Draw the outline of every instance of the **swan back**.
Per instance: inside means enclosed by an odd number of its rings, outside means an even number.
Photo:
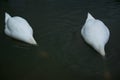
[[[12,17],[7,13],[5,13],[5,33],[9,36],[19,40],[23,41],[27,43],[33,44],[37,44],[33,37],[33,31],[31,27],[27,21],[23,18],[18,16]]]
[[[81,34],[86,42],[89,44],[98,52],[103,56],[105,56],[105,52],[104,48],[106,43],[107,43],[109,38],[109,34],[110,34],[108,29],[103,22],[99,20],[94,18],[89,12],[88,15],[88,16],[84,25],[81,31]]]

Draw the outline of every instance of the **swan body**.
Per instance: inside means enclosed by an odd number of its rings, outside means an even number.
[[[15,39],[17,39],[24,42],[35,45],[37,45],[37,43],[33,37],[33,31],[31,27],[27,21],[23,18],[18,16],[12,17],[7,13],[5,13],[5,31],[4,29],[5,34]]]
[[[110,34],[109,30],[104,23],[100,20],[96,19],[95,19],[89,12],[85,23],[81,30],[81,34],[84,40],[90,45],[99,53],[103,56],[105,56],[105,52],[104,47],[105,49],[105,44],[108,42]]]

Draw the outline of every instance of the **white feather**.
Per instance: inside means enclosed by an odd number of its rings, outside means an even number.
[[[37,44],[34,38],[33,37],[33,31],[31,27],[27,21],[23,18],[18,16],[12,17],[7,13],[5,13],[5,34],[11,37],[25,42],[31,44],[36,45]]]
[[[105,44],[108,42],[110,34],[109,30],[105,24],[100,20],[96,19],[95,19],[89,12],[85,23],[82,29],[81,30],[81,34],[84,40],[90,45],[98,52],[103,56],[105,56],[105,52],[104,47],[105,49]]]

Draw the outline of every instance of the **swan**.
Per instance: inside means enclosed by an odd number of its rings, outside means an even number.
[[[108,42],[110,34],[109,30],[105,24],[100,20],[96,19],[88,12],[87,18],[86,21],[81,30],[81,34],[86,43],[88,43],[90,45],[99,53],[104,57],[105,57],[105,52],[104,47],[105,49],[105,44]]]
[[[31,27],[27,21],[23,18],[18,16],[12,17],[6,12],[5,13],[5,29],[4,30],[5,34],[15,39],[28,43],[28,44],[37,45],[37,42],[35,40],[33,36],[33,31]]]

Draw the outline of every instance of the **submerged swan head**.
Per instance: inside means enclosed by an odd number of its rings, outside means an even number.
[[[37,45],[37,43],[33,37],[33,31],[30,25],[29,24],[24,18],[16,16],[15,17],[11,17],[8,13],[5,13],[5,30],[4,30],[6,35],[7,35],[15,39],[17,39],[24,42],[34,45]]]
[[[88,13],[86,21],[84,25],[81,30],[81,34],[86,43],[87,43],[92,46],[95,50],[103,56],[105,56],[105,52],[104,48],[106,43],[108,42],[110,34],[109,30],[105,24],[100,20],[96,19],[89,13]]]

